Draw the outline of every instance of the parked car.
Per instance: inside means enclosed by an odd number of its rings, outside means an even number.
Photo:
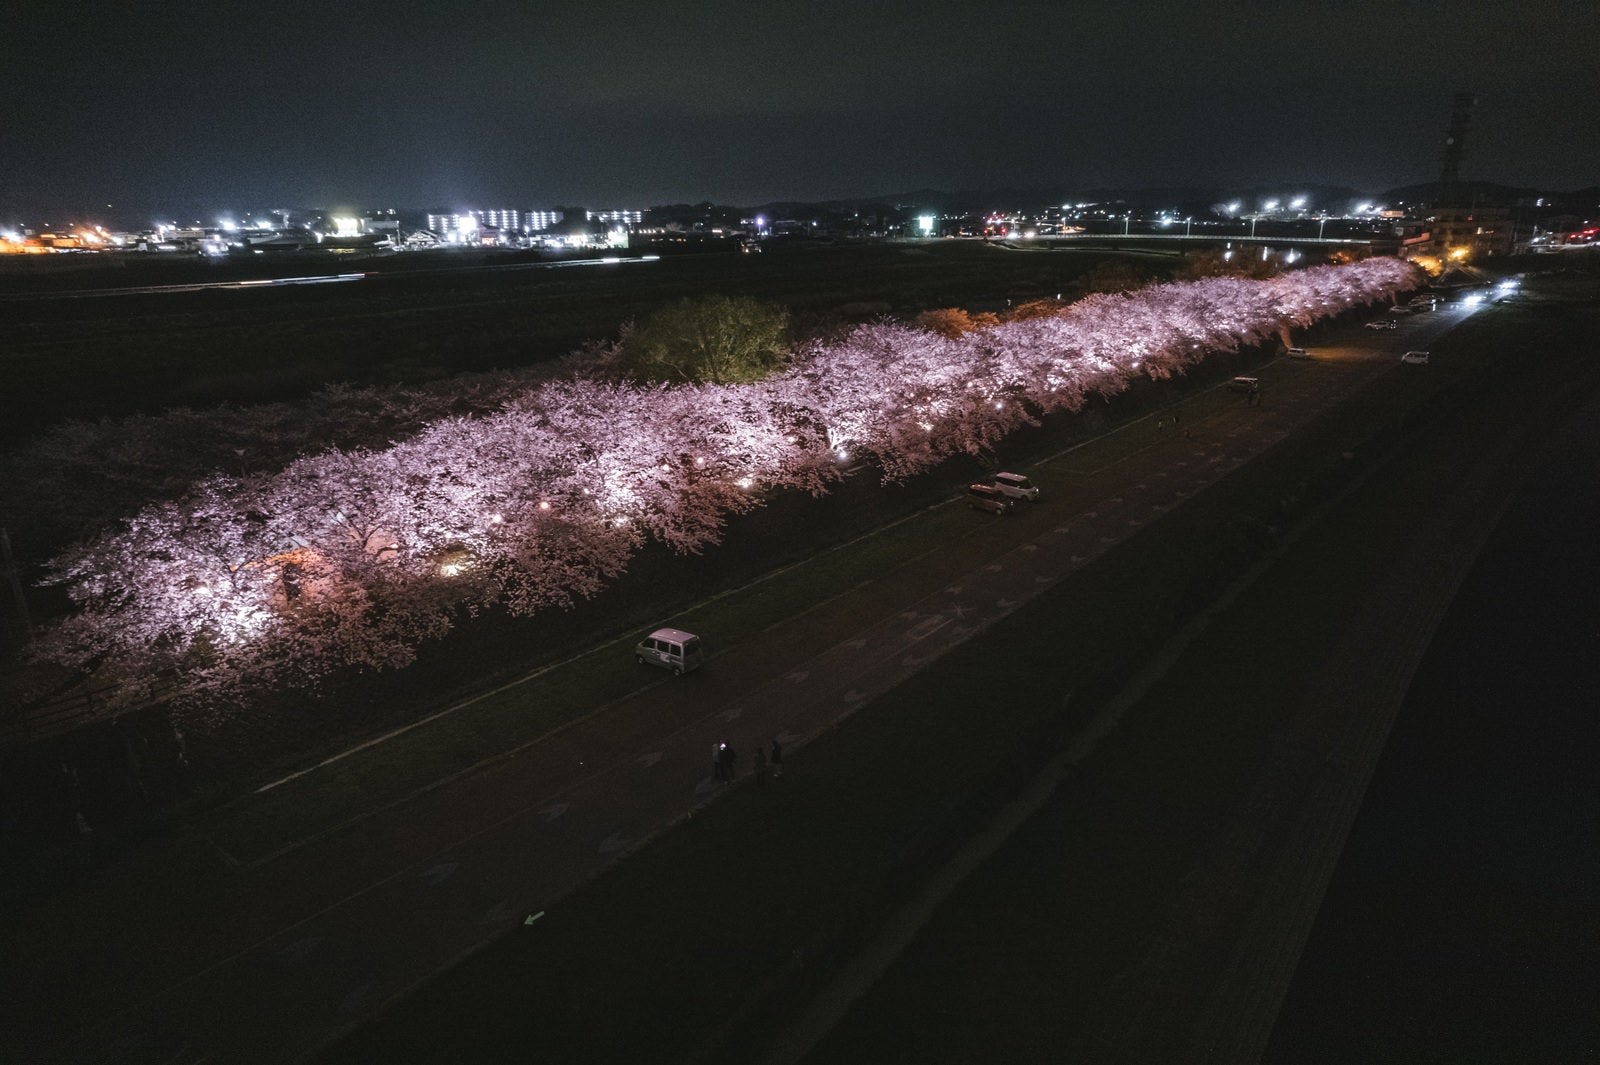
[[[1243,393],[1254,393],[1260,390],[1259,378],[1250,376],[1236,376],[1229,381],[1226,387],[1228,391]]]
[[[635,646],[635,658],[638,663],[654,665],[670,670],[675,676],[700,668],[704,661],[704,653],[699,636],[674,628],[659,628]]]
[[[1430,353],[1427,351],[1417,351],[1413,350],[1403,354],[1400,361],[1406,364],[1428,364],[1430,360]]]
[[[993,486],[1000,492],[1011,499],[1024,500],[1031,502],[1037,502],[1040,490],[1025,476],[1009,472],[1001,472],[994,475]]]
[[[1402,316],[1412,314],[1412,308],[1404,306],[1395,306],[1388,309],[1389,315]]]
[[[1001,492],[999,488],[989,484],[972,484],[967,488],[966,501],[970,509],[983,510],[1000,515],[1007,514],[1013,504],[1012,498]]]
[[[1397,328],[1397,324],[1391,320],[1381,319],[1365,323],[1365,328],[1372,330],[1393,330]]]
[[[1306,349],[1302,347],[1288,347],[1285,352],[1288,357],[1292,359],[1309,359],[1310,357]]]

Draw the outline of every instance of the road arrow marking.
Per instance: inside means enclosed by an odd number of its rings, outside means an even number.
[[[614,833],[601,842],[597,852],[603,857],[608,857],[616,854],[626,849],[630,840],[619,832]]]
[[[734,706],[725,710],[719,715],[723,720],[731,723],[742,715],[742,707]],[[803,679],[804,675],[800,677]]]
[[[315,935],[302,938],[285,947],[280,953],[294,962],[302,961],[320,946],[324,937]]]
[[[841,700],[848,705],[856,705],[863,701],[868,697],[863,693],[853,688],[842,695]]]
[[[543,818],[546,823],[550,823],[564,814],[571,807],[566,803],[558,803],[543,808],[539,811],[539,815]]]
[[[525,927],[533,924],[538,920],[545,916],[546,911],[538,911],[537,913],[531,914],[526,917],[523,923]]]
[[[868,642],[865,638],[856,638],[845,642],[844,646],[854,650],[858,650],[866,646]]]
[[[450,877],[458,869],[458,863],[452,862],[438,864],[421,874],[421,878],[429,882],[431,886],[438,886]]]
[[[786,675],[784,679],[796,684],[802,683],[808,678],[809,674],[807,671],[795,671]]]
[[[658,751],[646,754],[640,757],[637,761],[643,767],[648,768],[653,766],[659,762],[663,756],[663,752]]]
[[[996,606],[1000,609],[1009,609],[1017,605],[1014,601],[1006,598],[1002,598],[997,601]]]

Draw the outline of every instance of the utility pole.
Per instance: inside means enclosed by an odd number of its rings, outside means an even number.
[[[0,563],[15,600],[18,619],[21,625],[22,643],[28,642],[32,634],[31,618],[21,584],[7,530],[0,526]]]
[[[1458,92],[1453,97],[1451,117],[1444,139],[1438,195],[1438,204],[1446,206],[1461,206],[1452,202],[1457,197],[1456,189],[1466,136],[1470,129],[1472,112],[1477,102],[1476,96],[1470,92]]]

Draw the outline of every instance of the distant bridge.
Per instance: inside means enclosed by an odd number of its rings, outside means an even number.
[[[993,243],[1019,247],[1082,244],[1115,248],[1121,246],[1145,246],[1148,250],[1169,249],[1180,251],[1186,248],[1231,244],[1237,247],[1243,245],[1268,245],[1281,247],[1358,248],[1370,250],[1382,254],[1398,250],[1400,242],[1394,237],[1345,238],[1272,235],[1133,233],[1044,234],[1031,238],[987,238]]]

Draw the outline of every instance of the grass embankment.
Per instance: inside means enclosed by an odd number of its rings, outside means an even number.
[[[1416,425],[1448,412],[1460,388],[1480,385],[1527,336],[1516,312],[1505,308],[1482,316],[1435,346],[1435,364],[1420,374],[1387,372],[1374,387],[1129,540],[981,637],[960,648],[801,753],[780,786],[738,793],[651,846],[553,910],[538,925],[509,934],[326,1055],[325,1061],[434,1060],[443,1052],[464,1059],[679,1060],[711,1044],[717,1057],[748,1058],[746,1039],[773,1002],[796,997],[826,974],[897,900],[1117,689],[1145,653],[1276,539],[1272,531],[1332,493]],[[1098,463],[1087,448],[1043,480],[1059,492]],[[1217,740],[1220,761],[1239,755]]]

